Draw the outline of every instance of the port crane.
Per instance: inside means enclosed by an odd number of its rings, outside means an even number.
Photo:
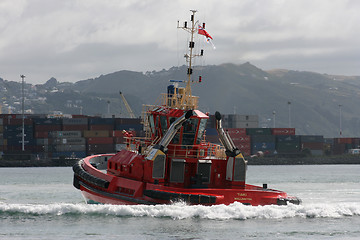
[[[136,118],[136,117],[130,106],[124,96],[121,91],[119,93],[121,97],[128,112],[130,116],[130,118]]]

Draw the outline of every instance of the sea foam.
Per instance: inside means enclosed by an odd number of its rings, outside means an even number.
[[[235,203],[228,205],[201,206],[197,205],[190,206],[183,203],[175,203],[171,205],[156,205],[152,206],[144,205],[98,205],[76,204],[64,203],[42,204],[16,204],[0,203],[0,216],[9,215],[52,215],[56,216],[67,215],[92,215],[124,217],[152,217],[159,218],[166,217],[174,219],[181,219],[194,218],[218,220],[236,219],[240,220],[253,219],[276,219],[300,217],[301,218],[340,218],[350,216],[360,216],[360,203],[316,204],[277,206],[273,205],[265,206],[246,206],[239,203]]]

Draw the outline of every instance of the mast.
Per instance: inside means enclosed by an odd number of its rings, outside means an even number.
[[[192,93],[191,88],[191,78],[193,71],[192,69],[194,56],[195,57],[199,56],[203,56],[203,50],[201,50],[201,54],[200,55],[194,54],[194,46],[195,48],[194,35],[197,30],[196,24],[198,24],[198,21],[195,21],[195,14],[198,10],[190,10],[192,13],[190,20],[191,20],[191,26],[190,29],[185,21],[183,27],[180,27],[178,21],[178,28],[180,28],[190,33],[189,49],[188,54],[185,54],[186,62],[188,63],[187,76],[186,86],[184,95],[181,100],[181,105],[185,107],[185,109],[193,109],[196,104],[193,101]]]

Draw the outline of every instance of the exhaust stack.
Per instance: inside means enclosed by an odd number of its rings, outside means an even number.
[[[239,154],[240,153],[239,149],[235,146],[231,138],[228,134],[229,133],[225,132],[222,126],[222,122],[221,119],[222,119],[221,115],[217,110],[215,113],[216,125],[216,129],[218,133],[221,143],[222,143],[226,150],[226,154],[233,157]]]

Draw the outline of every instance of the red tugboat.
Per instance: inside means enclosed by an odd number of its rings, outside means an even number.
[[[198,97],[192,96],[191,92],[192,74],[192,61],[194,57],[203,55],[203,51],[199,54],[194,54],[194,33],[204,34],[204,25],[200,28],[194,18],[196,11],[192,9],[191,26],[188,28],[186,21],[182,28],[190,33],[189,54],[185,55],[188,65],[188,77],[185,88],[177,87],[177,83],[169,86],[167,94],[162,95],[162,103],[157,106],[147,106],[144,126],[148,129],[146,138],[136,138],[128,134],[127,139],[127,149],[114,154],[104,154],[89,156],[81,160],[73,166],[74,176],[74,186],[80,190],[88,203],[117,204],[168,204],[178,200],[193,204],[211,205],[218,204],[228,204],[239,202],[248,205],[267,205],[271,204],[284,205],[290,203],[297,204],[301,202],[298,198],[289,196],[284,192],[267,188],[265,183],[262,187],[246,184],[246,177],[247,163],[242,154],[236,147],[228,134],[222,127],[221,114],[216,112],[216,127],[222,146],[210,143],[204,141],[205,129],[209,116],[197,110]]]

